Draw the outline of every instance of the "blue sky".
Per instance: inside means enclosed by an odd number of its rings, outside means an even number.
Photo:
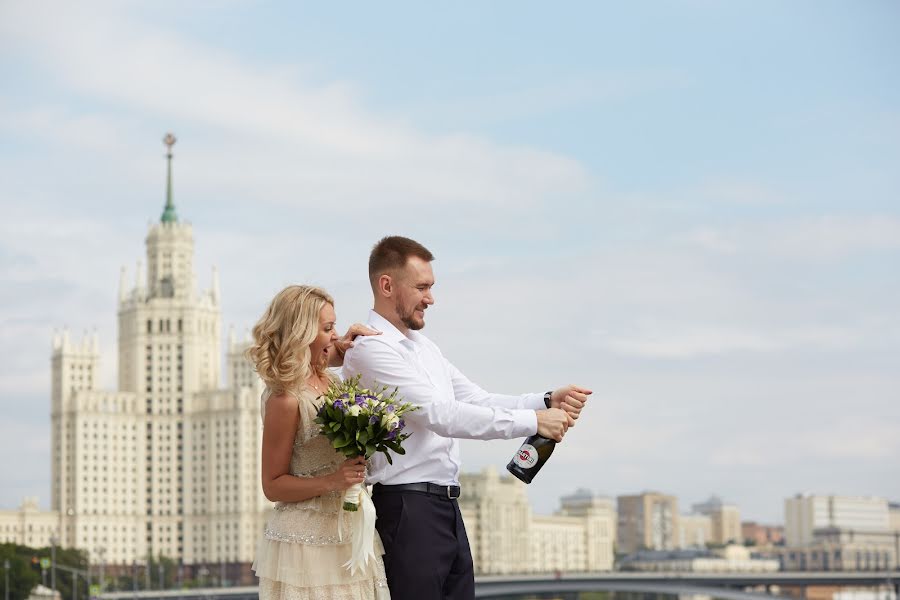
[[[286,283],[315,282],[334,292],[343,324],[364,318],[370,302],[364,275],[368,249],[380,236],[394,232],[417,238],[436,252],[437,298],[426,330],[472,379],[495,391],[540,390],[574,380],[597,390],[588,412],[529,493],[538,511],[551,512],[559,494],[584,486],[610,495],[656,489],[679,495],[684,508],[715,493],[740,506],[745,517],[779,522],[784,497],[802,491],[900,496],[900,374],[900,276],[900,60],[900,7],[894,2],[723,2],[539,3],[345,5],[226,0],[193,2],[90,2],[72,6],[9,1],[0,5],[0,195],[5,218],[0,225],[0,348],[0,455],[21,457],[0,465],[0,507],[15,507],[25,494],[49,499],[49,344],[54,327],[99,330],[107,388],[115,385],[115,302],[120,267],[141,259],[147,223],[160,217],[164,192],[163,133],[175,131],[175,198],[180,217],[194,224],[198,277],[207,286],[213,263],[222,273],[223,321],[241,332],[254,322],[273,293]],[[517,443],[465,443],[467,467],[503,466]]]

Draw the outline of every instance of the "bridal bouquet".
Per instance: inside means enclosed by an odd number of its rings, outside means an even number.
[[[387,460],[392,464],[391,452],[406,454],[401,444],[411,434],[403,432],[405,425],[403,415],[418,408],[409,403],[403,402],[398,398],[396,387],[390,394],[387,387],[371,390],[360,386],[360,375],[341,382],[334,382],[324,394],[324,401],[315,420],[321,427],[321,433],[331,441],[333,447],[348,458],[364,456],[368,459],[377,452],[383,452]],[[346,511],[358,511],[362,484],[356,484],[345,492],[342,508]]]

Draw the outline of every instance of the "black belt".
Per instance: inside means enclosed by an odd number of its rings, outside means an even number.
[[[428,493],[452,500],[459,499],[461,490],[459,486],[449,486],[430,483],[415,483],[391,485],[384,485],[377,482],[373,487],[373,492],[386,493],[412,491]]]

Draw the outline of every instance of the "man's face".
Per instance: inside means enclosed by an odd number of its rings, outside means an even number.
[[[434,277],[431,263],[414,256],[408,259],[404,268],[398,272],[394,280],[395,285],[393,294],[395,310],[402,323],[410,330],[421,330],[425,324],[424,315],[427,308],[435,302],[431,292],[434,282]]]

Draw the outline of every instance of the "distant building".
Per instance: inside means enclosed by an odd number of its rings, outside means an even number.
[[[721,545],[743,543],[741,532],[740,515],[738,507],[734,505],[725,503],[718,497],[713,495],[705,502],[692,505],[692,513],[709,516],[712,524],[711,530],[710,543]]]
[[[886,499],[875,497],[823,495],[798,495],[785,500],[785,547],[773,550],[770,554],[780,560],[784,570],[880,570],[897,568],[900,554],[900,532],[891,531],[891,513]]]
[[[784,526],[778,526],[764,525],[751,521],[741,522],[741,536],[744,542],[758,547],[767,547],[784,544]]]
[[[898,568],[898,547],[900,534],[892,532],[876,532],[863,533],[841,530],[836,528],[826,529],[816,530],[816,539],[804,546],[788,546],[780,548],[776,547],[765,555],[779,559],[783,570],[792,571],[866,571],[889,570]]]
[[[641,550],[626,557],[620,561],[620,569],[627,571],[670,572],[772,572],[779,571],[779,560],[752,558],[748,549],[737,545],[730,545],[723,548],[712,550],[688,549],[661,551],[657,550]]]
[[[894,532],[900,532],[900,503],[889,503],[889,529]]]
[[[496,470],[488,468],[480,473],[463,473],[460,477],[462,492],[459,503],[467,531],[477,574],[509,574],[563,572],[588,572],[612,570],[614,564],[615,510],[611,500],[583,490],[562,499],[560,509],[554,516],[533,515],[522,483],[510,476],[500,476]]]
[[[815,530],[825,528],[833,528],[856,531],[886,531],[890,529],[890,515],[887,499],[877,497],[822,495],[798,495],[785,500],[785,541],[787,546],[801,546],[811,543],[814,539]]]
[[[39,509],[37,498],[30,497],[25,499],[17,510],[0,510],[0,542],[7,542],[37,548],[51,546],[54,538],[59,541],[59,528],[60,520],[58,511],[43,511]]]
[[[678,501],[676,497],[653,492],[645,492],[638,495],[624,495],[617,498],[618,523],[617,528],[617,551],[621,553],[631,553],[642,549],[661,550],[673,550],[679,545],[678,535],[679,529]]]
[[[679,515],[679,521],[678,548],[683,549],[705,549],[712,539],[713,524],[711,516],[699,514]]]

